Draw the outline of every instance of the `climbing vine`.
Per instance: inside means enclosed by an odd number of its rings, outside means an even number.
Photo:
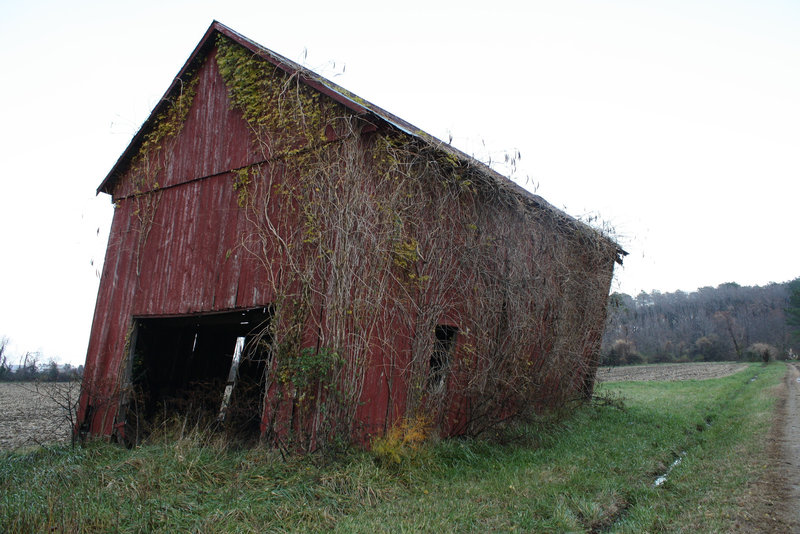
[[[195,97],[198,78],[189,73],[187,83],[182,83],[181,90],[175,98],[167,103],[166,109],[158,115],[152,123],[152,129],[145,134],[136,154],[132,160],[129,173],[134,203],[133,214],[139,222],[137,245],[135,254],[137,277],[140,273],[140,262],[141,252],[148,238],[161,196],[159,177],[168,163],[168,155],[171,151],[165,149],[169,143],[175,139],[182,129]]]
[[[311,89],[300,80],[301,73],[289,74],[219,34],[217,41],[216,59],[220,74],[226,84],[232,108],[239,110],[252,129],[262,151],[268,155],[290,152],[300,152],[303,147],[326,141],[326,126],[331,126],[335,119],[331,114],[337,106],[318,92]]]
[[[443,432],[477,434],[540,407],[559,405],[591,388],[616,245],[535,198],[525,198],[487,170],[446,148],[389,128],[376,129],[369,116],[359,116],[307,85],[308,72],[287,72],[225,37],[217,37],[216,60],[233,108],[239,111],[250,127],[263,161],[233,173],[233,189],[253,231],[242,238],[242,245],[261,261],[270,284],[275,309],[269,330],[274,360],[268,373],[265,397],[272,436],[279,440],[290,436],[299,447],[319,446],[332,439],[388,430],[358,427],[367,368],[379,369],[387,393],[385,425],[398,417],[427,419]],[[439,324],[458,329],[452,355],[435,355]],[[442,387],[431,387],[430,374],[434,359],[446,379]]]

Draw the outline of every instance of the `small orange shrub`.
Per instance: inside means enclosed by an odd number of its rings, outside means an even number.
[[[431,422],[428,416],[416,416],[412,418],[403,418],[390,428],[386,434],[373,440],[371,448],[373,456],[381,463],[390,466],[398,466],[402,464],[419,458],[420,453],[424,444],[430,436]]]

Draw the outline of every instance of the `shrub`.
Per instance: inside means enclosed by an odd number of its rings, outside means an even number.
[[[694,344],[695,360],[712,361],[723,361],[729,357],[724,345],[716,334],[709,334],[711,335],[699,337]]]
[[[772,345],[765,343],[759,343],[761,342],[750,345],[744,352],[745,357],[750,361],[760,361],[767,363],[771,360],[777,359],[780,353],[777,348]]]
[[[616,339],[604,357],[604,364],[612,366],[621,365],[628,365],[643,363],[643,358],[638,352],[633,342],[625,339]]]
[[[417,416],[413,418],[404,418],[394,425],[384,436],[374,439],[371,447],[371,451],[376,460],[383,465],[395,467],[419,459],[423,446],[430,436],[431,421],[427,416]]]

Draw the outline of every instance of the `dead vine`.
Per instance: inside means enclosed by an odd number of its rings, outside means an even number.
[[[360,432],[382,431],[356,426],[365,400],[366,369],[378,369],[387,392],[384,426],[399,418],[428,414],[441,432],[475,434],[537,408],[560,406],[573,397],[591,395],[605,313],[605,302],[617,247],[583,225],[518,194],[479,166],[406,134],[389,129],[379,129],[303,84],[303,71],[290,76],[220,36],[216,57],[234,108],[239,109],[252,129],[265,161],[236,174],[234,187],[252,231],[242,238],[242,246],[261,261],[271,286],[274,315],[269,327],[274,352],[265,394],[270,431],[276,440],[287,436],[302,447],[312,447],[336,437],[347,439]],[[458,341],[447,362],[444,386],[432,389],[429,379],[438,324],[456,326]]]

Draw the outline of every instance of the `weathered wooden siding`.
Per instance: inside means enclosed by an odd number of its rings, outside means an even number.
[[[229,171],[258,161],[260,157],[255,149],[249,128],[238,112],[230,109],[226,89],[212,52],[197,74],[199,79],[194,102],[180,134],[165,144],[159,156],[164,169],[154,178],[160,188],[141,197],[134,196],[134,185],[123,176],[117,180],[112,195],[116,205],[87,354],[86,372],[97,393],[91,401],[96,407],[92,431],[109,434],[116,405],[111,397],[120,380],[120,370],[133,317],[152,315],[180,315],[252,307],[269,303],[271,298],[262,265],[239,245],[249,229],[233,188],[233,176]],[[147,210],[152,210],[153,220],[145,239],[141,221]],[[82,410],[90,399],[83,397]]]
[[[246,222],[237,202],[231,175],[223,174],[202,182],[194,182],[152,193],[159,196],[152,227],[146,240],[140,245],[140,227],[136,214],[136,200],[131,198],[121,200],[116,211],[95,314],[87,361],[96,380],[115,382],[128,330],[134,316],[180,315],[254,307],[270,303],[272,299],[263,266],[250,254],[240,247],[241,237],[246,231]]]
[[[118,399],[114,394],[121,384],[127,342],[134,317],[187,315],[268,306],[273,300],[267,269],[278,268],[261,262],[241,246],[254,229],[238,202],[238,194],[234,187],[235,170],[263,161],[265,151],[255,146],[251,129],[238,111],[231,109],[225,84],[218,72],[213,46],[197,72],[196,96],[178,136],[165,142],[155,158],[159,172],[143,186],[124,173],[107,183],[116,206],[87,354],[85,387],[90,393],[82,398],[79,420],[84,420],[88,403],[94,407],[90,431],[102,434],[111,434]],[[413,321],[386,303],[369,353],[366,376],[356,414],[361,438],[381,432],[406,411]],[[586,381],[588,369],[593,377],[603,324],[605,301],[616,252],[608,252],[606,275],[601,276],[591,302],[573,302],[565,285],[563,300],[529,304],[542,332],[540,346],[530,347],[531,365],[541,367],[557,341],[555,316],[572,314],[580,317],[566,328],[583,328],[587,341],[559,349],[580,354],[586,363],[581,370],[560,369],[558,379],[569,373],[577,390]],[[470,300],[482,297],[464,289],[478,286],[481,274],[466,266],[441,284],[442,296],[454,295],[453,324],[459,324],[458,316],[469,317]],[[437,423],[443,435],[465,428],[475,398],[451,393]],[[540,267],[542,279],[580,277],[580,268],[563,276],[554,274],[557,269],[572,269],[553,260],[551,251],[536,248],[533,237],[523,254]],[[273,406],[275,420],[287,428],[291,417],[274,386],[269,393],[262,430],[270,426]],[[579,246],[571,257],[584,258],[587,274],[598,266],[597,251],[582,251]],[[469,381],[469,371],[458,366],[462,356],[457,342],[451,379]],[[290,225],[288,209],[273,202],[271,215]],[[498,203],[495,221],[514,214]],[[282,172],[279,164],[264,166],[260,172]],[[553,387],[562,387],[566,381],[553,379]]]
[[[213,50],[196,74],[198,79],[195,100],[177,139],[165,142],[160,160],[165,168],[154,178],[161,188],[168,188],[178,184],[222,173],[248,165],[262,159],[261,153],[253,142],[251,130],[238,111],[231,109],[225,85],[218,71],[215,52]],[[134,184],[124,178],[117,181],[112,195],[114,200],[134,194]]]
[[[226,86],[219,75],[213,50],[197,74],[199,79],[194,102],[181,132],[165,144],[158,158],[163,169],[154,177],[158,187],[141,195],[125,174],[116,180],[112,195],[116,206],[87,355],[86,374],[96,394],[94,399],[82,398],[82,411],[90,401],[95,406],[91,432],[106,434],[112,433],[117,400],[116,391],[121,382],[128,336],[135,317],[188,315],[270,305],[273,298],[264,265],[240,245],[252,230],[245,211],[239,207],[232,170],[259,162],[264,158],[255,146],[250,128],[237,111],[230,109]],[[369,355],[369,367],[357,416],[364,436],[385,430],[387,414],[392,421],[402,413],[406,386],[401,375],[402,362],[387,362],[385,348],[376,346]],[[403,353],[409,334],[401,335],[402,327],[387,316],[380,339],[390,339],[388,332],[395,332],[394,353]],[[148,209],[152,211],[153,222],[143,226]],[[273,215],[287,217],[276,204]],[[289,416],[283,412],[275,414],[279,421]],[[391,401],[386,385],[392,383]],[[280,166],[270,166],[273,172],[280,172]]]

